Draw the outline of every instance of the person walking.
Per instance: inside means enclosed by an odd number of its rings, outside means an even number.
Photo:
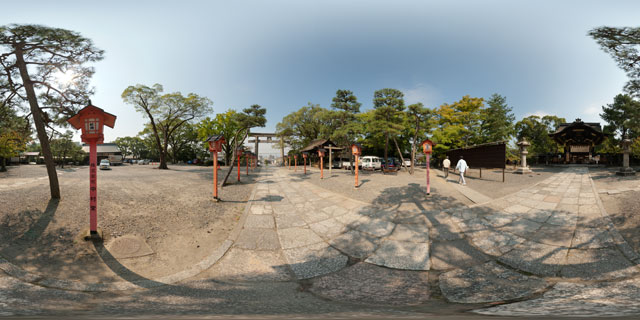
[[[458,182],[463,185],[466,185],[466,182],[464,177],[465,171],[469,168],[466,162],[463,158],[463,156],[460,156],[460,158],[456,166],[456,170],[459,170],[460,174],[460,177]]]
[[[444,175],[445,180],[448,177],[450,165],[450,161],[448,156],[446,156],[442,163],[443,167]]]

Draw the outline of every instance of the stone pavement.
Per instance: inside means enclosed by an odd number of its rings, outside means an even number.
[[[640,309],[630,304],[640,298],[640,257],[620,235],[608,217],[587,168],[572,167],[541,182],[511,195],[471,206],[430,211],[427,201],[398,194],[398,205],[391,207],[357,201],[307,182],[302,173],[279,168],[264,168],[239,226],[223,247],[200,267],[182,272],[180,276],[146,285],[135,284],[146,288],[199,275],[195,279],[210,279],[273,284],[313,278],[312,290],[332,299],[365,300],[382,303],[402,304],[404,299],[389,300],[385,295],[401,295],[400,291],[381,282],[385,290],[372,290],[364,284],[352,281],[373,273],[382,274],[377,266],[385,267],[393,283],[403,283],[403,291],[413,292],[413,303],[419,304],[430,300],[432,295],[427,283],[433,278],[440,292],[447,301],[459,303],[506,303],[495,307],[479,309],[474,312],[490,315],[639,315]],[[21,278],[3,268],[12,277],[47,287],[64,287]],[[333,290],[339,284],[351,283],[352,291]]]

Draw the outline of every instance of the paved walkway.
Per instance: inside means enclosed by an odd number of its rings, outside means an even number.
[[[607,216],[586,168],[570,168],[533,186],[509,196],[473,206],[441,211],[430,211],[418,202],[408,201],[393,209],[383,208],[344,197],[306,182],[287,170],[271,169],[264,171],[244,226],[237,241],[212,272],[243,280],[282,280],[310,278],[334,272],[346,267],[349,261],[359,261],[400,270],[440,270],[440,289],[449,302],[480,303],[526,299],[545,292],[552,295],[557,289],[566,293],[566,281],[621,281],[639,276],[640,257],[619,234]],[[525,314],[507,310],[511,304],[498,308],[484,309],[478,312],[501,314]]]

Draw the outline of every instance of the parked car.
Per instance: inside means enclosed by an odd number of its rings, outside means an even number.
[[[389,170],[397,170],[399,169],[401,165],[400,161],[397,158],[391,157],[387,159],[389,160],[388,161],[382,160],[382,166],[384,166]],[[388,163],[388,164],[386,167],[385,165]]]
[[[363,170],[380,170],[381,168],[381,158],[380,158],[376,156],[363,156],[361,160],[362,165],[361,165]]]
[[[111,169],[110,165],[110,161],[107,159],[102,159],[99,164],[99,169],[104,170],[109,170]]]
[[[151,160],[145,159],[140,159],[142,160],[138,160],[137,164],[140,165],[148,165],[150,161]]]
[[[411,161],[410,159],[406,159],[404,160],[404,164],[406,167],[410,167],[411,165]]]

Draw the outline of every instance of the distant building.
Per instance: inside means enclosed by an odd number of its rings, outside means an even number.
[[[572,123],[563,123],[559,125],[555,132],[548,134],[555,142],[564,147],[565,152],[564,163],[589,163],[594,153],[594,147],[602,143],[608,136],[602,132],[600,123],[592,122],[584,122],[578,118]]]
[[[98,163],[102,159],[108,158],[109,155],[122,155],[122,153],[118,147],[116,143],[106,143],[102,144],[97,144],[97,157]],[[83,144],[82,149],[86,154],[85,158],[85,162],[88,162],[89,152],[90,152],[88,144]]]

